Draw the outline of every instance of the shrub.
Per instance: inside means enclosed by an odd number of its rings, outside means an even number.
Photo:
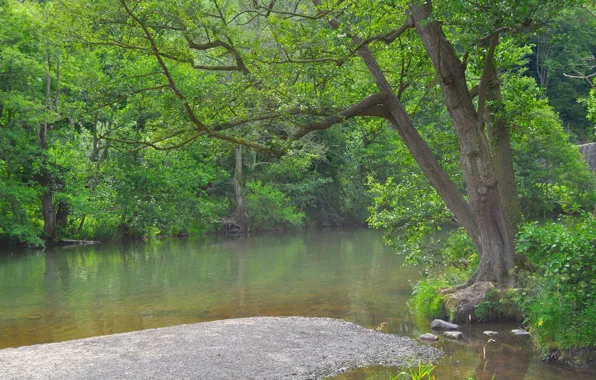
[[[416,315],[431,319],[442,317],[444,313],[443,310],[443,301],[442,297],[439,293],[440,289],[450,285],[442,279],[437,278],[435,279],[425,279],[420,281],[414,286],[413,297],[410,303],[411,309]]]
[[[520,232],[517,245],[517,251],[527,257],[532,265],[537,268],[536,274],[547,279],[567,301],[574,303],[578,306],[590,301],[593,294],[596,294],[596,233],[596,218],[590,215],[586,215],[580,218],[574,219],[567,218],[558,223],[549,222],[541,226],[535,223],[524,226]]]
[[[289,199],[285,194],[266,184],[262,184],[261,181],[256,181],[247,184],[247,212],[251,219],[253,228],[267,230],[277,229],[284,226],[290,226],[297,227],[302,225],[304,217],[304,213],[298,212]]]
[[[470,275],[471,268],[463,269],[452,267],[447,267],[444,272],[437,276],[424,279],[418,282],[413,288],[413,296],[410,302],[411,311],[418,316],[422,316],[428,319],[446,317],[446,311],[443,306],[443,297],[438,290],[463,283]]]
[[[517,246],[518,252],[527,256],[530,263],[536,270],[528,279],[528,290],[522,293],[518,301],[534,340],[538,347],[545,351],[552,349],[565,350],[575,348],[596,347],[596,301],[593,296],[596,292],[596,218],[590,214],[573,219],[567,218],[557,223],[550,222],[541,226],[535,223],[524,226],[520,231]]]

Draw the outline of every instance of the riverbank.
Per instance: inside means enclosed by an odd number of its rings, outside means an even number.
[[[348,369],[374,365],[405,365],[415,358],[424,362],[437,359],[442,351],[407,338],[382,333],[340,320],[327,318],[281,317],[254,317],[201,323],[118,334],[64,342],[0,350],[0,371],[3,379],[216,379],[317,379],[343,372]]]

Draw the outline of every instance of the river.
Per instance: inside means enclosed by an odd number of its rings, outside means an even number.
[[[416,337],[428,330],[431,322],[408,314],[407,302],[411,292],[411,283],[419,279],[418,269],[401,267],[402,258],[381,242],[381,232],[365,229],[311,230],[288,233],[266,234],[232,239],[214,236],[194,238],[111,243],[92,246],[60,248],[43,251],[19,249],[0,251],[0,349],[189,323],[252,316],[304,316],[340,318],[371,328],[381,327],[385,332]],[[456,379],[479,378],[544,380],[569,378],[584,380],[596,378],[596,370],[563,369],[545,364],[533,355],[529,340],[509,335],[516,323],[463,326],[462,330],[471,340],[464,343],[448,341],[437,343],[447,352],[437,365],[437,379]],[[365,379],[375,372],[393,373],[391,369],[372,368],[348,373],[337,379]],[[488,329],[501,332],[491,344],[481,332]]]

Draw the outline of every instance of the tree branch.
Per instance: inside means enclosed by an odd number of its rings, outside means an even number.
[[[390,118],[389,114],[381,111],[385,107],[379,108],[374,108],[375,113],[366,113],[374,107],[381,106],[387,98],[388,94],[384,93],[377,93],[366,98],[336,115],[330,116],[321,121],[303,127],[294,133],[290,138],[291,142],[301,138],[305,135],[313,131],[328,129],[330,127],[335,124],[343,122],[356,116],[381,116],[386,118]]]
[[[478,108],[477,113],[480,130],[484,130],[486,115],[486,102],[487,90],[489,79],[494,68],[494,54],[499,42],[499,33],[495,32],[491,37],[487,54],[485,59],[483,71],[478,91]]]
[[[206,127],[195,115],[190,105],[181,91],[177,87],[167,66],[163,60],[153,37],[148,29],[138,17],[131,11],[126,2],[126,0],[120,0],[121,3],[129,16],[136,22],[137,22],[142,29],[150,45],[152,51],[169,83],[169,86],[177,97],[182,101],[187,114],[195,126],[200,130],[207,131]]]

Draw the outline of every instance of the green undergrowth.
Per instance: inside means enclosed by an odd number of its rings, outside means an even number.
[[[424,363],[419,361],[417,365],[412,365],[412,363],[399,369],[399,373],[395,374],[381,373],[376,373],[371,376],[366,380],[437,380],[433,373],[435,366],[430,363]]]
[[[517,268],[518,288],[488,292],[486,300],[477,306],[475,312],[479,321],[521,318],[525,326],[530,332],[534,345],[544,358],[566,357],[565,361],[574,362],[568,353],[596,349],[596,217],[589,213],[578,216],[561,218],[555,222],[548,222],[543,224],[531,223],[522,226],[518,234],[516,252],[527,259],[524,268]],[[415,285],[410,303],[411,310],[417,317],[430,318],[447,318],[451,315],[444,305],[443,296],[438,293],[440,289],[463,283],[472,271],[475,258],[471,258],[466,265],[462,265],[462,260],[454,260],[446,255],[448,265],[432,271],[430,275]]]
[[[573,350],[583,348],[592,349],[596,348],[596,217],[588,214],[579,217],[562,219],[557,222],[550,222],[543,225],[529,224],[523,227],[520,232],[517,247],[518,252],[526,256],[532,268],[526,275],[526,289],[519,298],[519,305],[525,317],[525,322],[529,329],[537,348],[547,355],[555,351]]]
[[[369,380],[438,380],[434,373],[436,367],[431,363],[418,362],[418,365],[412,365],[412,363],[399,369],[397,375],[394,370],[390,373],[383,372],[375,373],[366,379]],[[474,377],[469,377],[464,380],[480,380],[480,378]],[[490,380],[494,380],[494,375]]]
[[[451,233],[444,246],[432,250],[429,254],[440,258],[444,265],[439,267],[435,267],[428,271],[426,277],[413,286],[413,296],[410,301],[410,309],[417,316],[431,319],[446,317],[450,314],[445,308],[443,304],[443,296],[439,294],[439,290],[448,287],[458,285],[466,281],[472,273],[478,262],[478,258],[471,241],[462,228]]]
[[[444,296],[439,293],[439,290],[445,288],[463,283],[469,275],[470,271],[466,269],[462,269],[454,267],[446,267],[443,272],[435,276],[430,276],[418,282],[413,289],[413,296],[410,301],[410,310],[417,316],[430,319],[447,317],[449,313],[445,308],[443,300]]]

